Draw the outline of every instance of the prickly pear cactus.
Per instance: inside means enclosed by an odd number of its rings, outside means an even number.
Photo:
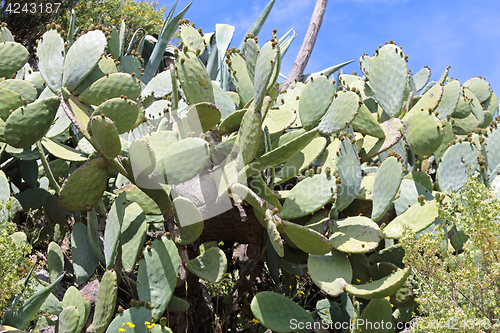
[[[426,67],[413,76],[407,67],[407,57],[393,41],[379,48],[373,56],[361,56],[360,65],[363,76],[339,74],[336,83],[332,75],[348,62],[306,76],[304,82],[294,82],[284,92],[279,78],[281,59],[294,37],[288,33],[279,39],[276,31],[260,47],[256,36],[275,0],[271,1],[246,37],[241,50],[228,49],[234,28],[218,24],[214,34],[205,34],[182,18],[187,7],[172,19],[174,8],[161,30],[156,46],[144,38],[138,51],[125,51],[124,38],[117,28],[89,27],[75,41],[52,24],[37,46],[38,72],[26,67],[27,49],[11,40],[0,45],[0,152],[10,188],[1,190],[10,201],[9,220],[38,209],[44,225],[36,241],[48,246],[48,267],[52,284],[39,291],[6,317],[5,323],[13,326],[20,315],[33,316],[40,307],[57,312],[59,330],[80,332],[91,310],[75,286],[67,290],[61,304],[49,296],[64,269],[72,268],[66,280],[82,284],[97,276],[100,286],[90,331],[170,331],[162,317],[178,318],[197,315],[197,299],[214,311],[212,301],[224,291],[235,300],[229,308],[246,298],[245,325],[261,325],[281,332],[294,331],[293,320],[309,325],[326,315],[322,309],[311,313],[298,288],[309,282],[330,298],[316,303],[338,308],[337,319],[377,318],[376,309],[383,309],[382,319],[390,319],[392,311],[401,311],[409,303],[392,301],[401,297],[411,270],[403,265],[399,239],[405,226],[418,233],[439,225],[438,208],[447,191],[458,191],[474,172],[487,184],[497,184],[500,167],[500,131],[493,119],[499,102],[486,80],[474,77],[463,84],[444,75],[440,82],[429,82],[430,70]],[[255,292],[251,287],[257,278],[272,285],[273,291]],[[180,23],[177,47],[166,47]],[[62,251],[64,238],[70,240],[70,253]],[[159,62],[164,56],[171,64],[167,69]],[[17,328],[24,329],[29,321],[23,318]]]

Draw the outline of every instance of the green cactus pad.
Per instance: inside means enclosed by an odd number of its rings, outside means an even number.
[[[106,101],[97,107],[96,110],[93,114],[94,116],[103,114],[107,117],[111,119],[114,123],[119,135],[129,131],[133,129],[138,116],[141,111],[139,105],[135,102],[129,99],[117,98],[113,98]]]
[[[461,90],[460,83],[456,80],[448,83],[444,86],[442,96],[438,106],[435,111],[440,119],[446,119],[448,114],[452,115],[456,108],[461,95]]]
[[[144,138],[136,138],[129,146],[129,156],[135,180],[139,182],[143,180],[154,171],[156,163],[156,158],[155,153],[152,149],[147,140],[145,136]]]
[[[232,81],[240,98],[241,98],[242,104],[246,104],[250,99],[254,97],[254,85],[252,79],[247,70],[248,65],[239,53],[235,52],[232,52],[229,59],[230,61],[230,66],[229,64]]]
[[[64,256],[61,249],[58,244],[54,242],[50,242],[48,247],[47,254],[48,267],[50,276],[50,281],[53,282],[61,275],[64,270]]]
[[[493,114],[495,114],[498,108],[498,99],[495,93],[493,92],[492,91],[490,98],[483,102],[483,105],[485,109]]]
[[[403,118],[403,122],[407,121],[407,119],[411,117],[417,113],[428,112],[426,113],[433,112],[437,108],[440,102],[444,89],[442,85],[436,84],[430,88],[418,101]]]
[[[326,237],[316,231],[306,227],[300,225],[285,221],[283,221],[282,228],[286,234],[295,245],[303,251],[315,255],[323,255],[331,251],[332,246]]]
[[[353,128],[355,131],[381,139],[385,139],[385,132],[377,121],[376,115],[372,114],[365,104],[363,104],[358,108],[358,113],[355,117],[352,123]]]
[[[201,278],[210,282],[215,283],[221,280],[226,271],[227,267],[227,261],[225,253],[217,247],[212,247],[204,252],[200,255],[194,259],[190,260],[186,262],[186,268],[192,273]]]
[[[240,178],[245,177],[247,178],[273,166],[283,163],[292,157],[303,149],[318,135],[318,131],[316,128],[297,137],[256,159],[245,167],[240,173]]]
[[[143,69],[141,62],[136,56],[131,55],[127,55],[122,57],[120,62],[120,66],[123,72],[133,75],[139,79],[141,79],[142,74],[140,73]]]
[[[150,215],[158,215],[162,214],[155,202],[140,189],[136,186],[131,184],[124,186],[114,192],[117,193],[124,192],[126,196],[127,203],[134,202],[138,203],[143,210],[145,214]]]
[[[73,148],[57,142],[46,138],[42,138],[41,142],[45,149],[47,149],[49,152],[51,154],[58,158],[68,161],[79,162],[86,161],[88,157],[80,151]]]
[[[374,186],[376,175],[376,173],[370,173],[363,177],[361,183],[361,187],[356,199],[368,200],[372,201],[373,199],[373,194]]]
[[[105,264],[105,258],[101,249],[100,242],[99,222],[95,209],[93,209],[87,212],[87,225],[89,241],[89,245],[91,248],[94,254],[98,259],[99,262]]]
[[[338,157],[336,154],[338,150],[340,144],[340,140],[337,138],[330,143],[319,157],[317,161],[317,164],[321,166],[323,171],[325,172],[327,168],[330,168],[330,170],[335,170],[338,159]]]
[[[403,53],[400,47],[392,44],[387,44],[378,50],[377,54],[371,58],[368,70],[369,81],[375,97],[382,108],[386,113],[392,117],[398,117],[402,112],[406,86],[408,81],[407,66]]]
[[[140,253],[142,248],[143,248],[146,237],[147,228],[148,228],[146,217],[142,209],[137,203],[134,202],[125,208],[123,219],[121,226],[121,237],[120,241],[121,245],[122,261],[123,268],[128,271],[133,271],[136,263],[136,260]]]
[[[401,244],[395,244],[397,245],[390,246],[383,249],[370,255],[369,258],[370,263],[384,262],[388,262],[392,263],[401,268],[404,268],[403,259],[405,255],[404,249],[402,248]]]
[[[341,182],[337,189],[337,197],[335,201],[335,209],[339,212],[348,207],[357,196],[361,187],[362,173],[355,143],[353,143],[347,138],[340,141],[338,155],[338,159],[335,168],[339,175]]]
[[[398,143],[402,136],[400,130],[403,124],[399,118],[392,118],[380,124],[385,133],[385,138],[377,140],[368,150],[364,155],[360,154],[362,163],[368,161],[373,157],[387,150],[393,146]],[[366,145],[368,141],[365,137],[364,145]]]
[[[480,126],[484,121],[484,111],[480,101],[476,96],[469,88],[465,87],[463,87],[463,89],[464,95],[466,99],[470,100],[471,112],[473,113],[477,120]]]
[[[117,259],[118,247],[120,239],[122,226],[124,218],[125,208],[125,193],[120,193],[113,203],[108,214],[106,222],[106,226],[104,234],[104,252],[106,267],[106,269],[112,269]]]
[[[469,88],[479,100],[481,103],[486,101],[491,96],[492,92],[490,85],[487,81],[481,78],[477,77],[473,77],[465,82],[462,86]]]
[[[214,104],[203,102],[196,104],[189,107],[187,113],[187,118],[190,128],[198,134],[207,132],[207,131],[215,129],[215,127],[220,121],[221,117],[221,113]]]
[[[330,134],[337,132],[347,127],[354,119],[359,108],[359,96],[353,92],[348,91],[335,98],[326,112],[318,127],[321,133]]]
[[[221,114],[221,120],[224,119],[236,111],[236,105],[240,104],[238,95],[234,92],[228,91],[227,92],[218,86],[216,82],[212,81],[212,85],[214,93],[215,103]]]
[[[376,249],[380,241],[380,229],[377,224],[369,218],[361,216],[357,216],[355,217],[350,217],[342,220],[334,221],[333,227],[331,230],[330,242],[336,250],[346,253],[366,253],[371,252]]]
[[[487,154],[488,168],[488,172],[490,176],[496,167],[500,164],[500,149],[497,148],[500,147],[500,129],[497,127],[493,127],[488,137],[486,142],[488,149]]]
[[[391,332],[389,323],[392,323],[392,306],[390,302],[385,298],[379,298],[375,299],[372,299],[364,309],[360,317],[356,320],[359,320],[360,325],[356,325],[352,333],[387,333]],[[379,325],[383,328],[376,328],[377,326],[373,323],[385,323],[385,325]]]
[[[269,238],[269,241],[278,256],[283,257],[284,255],[284,245],[282,237],[277,228],[277,226],[273,216],[270,210],[268,209],[265,214],[266,218],[266,224],[267,234]]]
[[[6,88],[0,88],[0,118],[5,122],[10,115],[10,110],[15,110],[22,106],[23,106],[23,99],[20,94],[14,91],[10,90]]]
[[[255,109],[257,111],[261,111],[263,101],[268,89],[274,85],[275,79],[273,80],[276,71],[279,70],[279,64],[280,58],[277,45],[276,47],[269,41],[261,49],[255,65],[254,87]]]
[[[297,116],[294,110],[289,108],[287,103],[276,109],[273,108],[268,111],[264,120],[262,126],[267,126],[270,134],[281,133],[289,128],[295,121]]]
[[[253,314],[260,324],[274,331],[283,332],[292,332],[297,330],[292,324],[295,321],[302,325],[312,324],[314,320],[310,313],[301,307],[296,303],[284,295],[268,291],[260,292],[253,298],[250,306]]]
[[[27,49],[22,45],[18,43],[11,41],[3,42],[0,43],[0,77],[4,77],[9,78],[19,70],[25,65],[29,58],[29,54]]]
[[[243,117],[247,110],[248,109],[241,109],[243,110],[238,110],[232,113],[223,120],[220,124],[218,130],[219,128],[219,133],[222,135],[227,135],[237,131],[239,129],[241,121]]]
[[[64,183],[59,194],[59,205],[64,209],[71,211],[77,211],[88,210],[100,200],[107,185],[107,166],[102,158],[97,158],[85,163],[73,172]]]
[[[304,149],[286,161],[279,172],[275,175],[275,184],[279,184],[293,177],[307,169],[319,156],[325,148],[327,141],[324,137],[317,137],[310,142]]]
[[[101,280],[96,303],[92,324],[88,331],[99,333],[103,333],[111,322],[112,321],[116,304],[118,288],[117,283],[117,276],[114,270],[107,270],[104,274]]]
[[[137,279],[138,281],[137,290],[140,300],[149,301],[154,307],[151,314],[156,318],[160,318],[166,308],[176,286],[177,276],[179,269],[180,258],[175,244],[172,240],[165,238],[155,240],[151,245],[150,249],[144,250],[144,258],[140,261]]]
[[[411,112],[410,116],[403,123],[403,127],[401,128],[401,132],[405,137],[406,141],[410,147],[410,149],[417,155],[426,158],[433,154],[439,147],[443,141],[444,133],[441,122],[436,116],[426,111],[417,111]]]
[[[84,326],[87,319],[89,313],[86,310],[86,304],[84,304],[89,302],[84,300],[79,290],[75,286],[70,286],[66,291],[63,298],[62,303],[62,308],[72,307],[77,309],[79,314],[77,324],[78,322],[77,328],[77,332],[81,332]]]
[[[422,204],[418,202],[414,204],[403,213],[390,222],[382,231],[382,236],[385,238],[396,239],[401,237],[403,230],[403,225],[410,227],[413,232],[417,233],[425,229],[435,222],[438,217],[438,205],[435,200],[425,202]]]
[[[429,201],[435,198],[430,190],[419,183],[411,179],[403,179],[400,186],[400,194],[398,199],[394,200],[394,207],[397,215],[400,215],[414,204],[418,202],[418,198],[420,195],[424,195],[425,199]]]
[[[83,35],[75,41],[67,53],[64,63],[63,80],[63,86],[67,88],[69,91],[73,91],[84,78],[89,74],[99,61],[107,45],[106,37],[102,31],[98,30],[93,30]]]
[[[32,103],[36,100],[38,96],[38,92],[36,86],[30,82],[25,80],[17,79],[9,79],[0,82],[0,88],[8,89],[17,93],[20,94],[23,99],[26,99],[27,103]]]
[[[195,28],[188,24],[183,24],[179,26],[180,32],[180,36],[184,45],[187,46],[190,51],[195,52],[203,53],[205,46],[203,39],[199,32]]]
[[[177,77],[180,83],[188,104],[193,105],[202,102],[206,102],[215,104],[215,100],[212,86],[209,74],[199,58],[192,52],[180,52],[179,57],[176,62],[176,69]]]
[[[468,172],[469,167],[472,165],[471,170],[474,171],[477,166],[477,159],[478,153],[474,146],[466,142],[456,144],[447,149],[443,156],[438,168],[436,179],[439,189],[444,192],[449,191],[457,191],[466,183],[469,177]],[[493,146],[488,145],[488,147],[491,151]]]
[[[312,129],[320,120],[327,111],[333,100],[335,90],[333,81],[324,76],[319,76],[306,84],[300,96],[299,105],[299,114],[302,125],[307,130]]]
[[[184,245],[190,244],[200,237],[203,231],[204,226],[203,219],[202,215],[194,203],[190,200],[186,198],[182,197],[178,197],[173,200],[173,204],[175,208],[176,216],[176,221],[179,227],[179,238],[175,241],[179,244]]]
[[[401,269],[390,275],[382,279],[377,280],[366,284],[360,285],[355,285],[349,284],[345,287],[345,291],[349,293],[354,296],[365,299],[376,299],[385,297],[389,296],[393,294],[404,284],[408,277],[410,273],[410,267],[405,267],[407,268]]]
[[[209,160],[210,152],[208,144],[205,140],[197,138],[187,138],[176,143],[169,147],[161,154],[157,154],[157,165],[152,175],[156,179],[167,184],[178,184],[186,181],[194,177],[204,169]],[[176,163],[171,163],[171,161],[176,161]]]
[[[451,116],[455,118],[459,118],[460,119],[468,117],[471,113],[472,110],[470,100],[466,99],[465,98],[464,94],[461,88],[461,93],[458,100],[457,104],[454,110],[452,111]]]
[[[389,157],[383,162],[378,171],[375,180],[373,192],[373,202],[372,219],[375,221],[379,221],[384,215],[398,192],[399,187],[403,176],[401,163],[394,157]]]
[[[344,287],[352,280],[352,270],[350,262],[345,254],[336,250],[332,250],[330,254],[320,256],[316,255],[309,255],[307,263],[308,268],[308,272],[313,282],[321,289],[331,296],[336,297],[344,292]]]
[[[118,314],[113,320],[107,328],[106,333],[112,333],[121,332],[118,330],[126,327],[126,333],[151,333],[144,323],[147,321],[152,323],[152,311],[144,307],[132,307]],[[130,327],[125,323],[134,323],[135,327]]]
[[[244,52],[246,65],[248,73],[253,83],[255,71],[255,67],[260,49],[259,45],[257,43],[254,39],[250,38],[245,42],[244,48]]]
[[[300,182],[292,189],[284,203],[281,212],[281,217],[287,220],[302,217],[312,213],[318,210],[332,200],[337,186],[335,177],[331,175],[327,176],[326,174],[317,174],[312,177],[308,177]]]
[[[59,314],[57,328],[58,332],[75,333],[80,332],[78,331],[79,325],[79,321],[80,313],[76,307],[72,306],[67,306],[69,307],[64,308],[62,312]]]
[[[92,136],[104,157],[110,160],[116,158],[120,153],[122,148],[121,143],[116,126],[115,126],[113,121],[107,117],[103,116],[95,116],[90,118],[89,122],[89,126],[92,132]]]
[[[172,92],[172,87],[171,74],[169,69],[168,69],[154,76],[148,83],[144,88],[141,93],[141,97],[144,98],[153,94],[155,98],[160,98],[169,94]]]
[[[4,134],[6,142],[12,147],[21,148],[29,147],[30,146],[43,137],[50,127],[58,109],[59,105],[59,101],[57,97],[52,97],[48,98],[42,99],[23,107],[21,107],[15,110],[9,117],[5,123],[5,130]]]
[[[94,68],[85,78],[71,93],[75,95],[79,95],[92,85],[96,81],[100,79],[108,74],[118,73],[118,70],[115,64],[115,60],[109,56],[103,55],[96,66]]]
[[[114,73],[105,76],[96,81],[78,96],[79,102],[95,105],[99,105],[109,99],[120,97],[121,95],[125,96],[129,99],[134,100],[138,98],[141,92],[141,87],[137,79],[126,73]]]
[[[413,76],[414,83],[415,83],[416,92],[420,91],[427,83],[431,74],[431,72],[429,68],[428,67],[424,67],[418,72]]]
[[[71,251],[73,262],[73,267],[78,285],[86,282],[94,275],[98,261],[89,243],[89,236],[87,226],[81,223],[75,223],[71,236]]]
[[[455,120],[453,128],[455,132],[455,134],[462,135],[467,135],[469,131],[470,132],[475,130],[475,128],[479,127],[480,124],[474,114],[471,112],[467,117],[459,119],[453,119]],[[484,118],[484,113],[483,116]]]

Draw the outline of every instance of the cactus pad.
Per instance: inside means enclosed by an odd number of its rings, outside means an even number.
[[[403,230],[403,225],[410,227],[413,232],[417,233],[425,229],[435,222],[438,217],[438,206],[435,200],[422,203],[418,202],[414,204],[403,213],[390,222],[382,231],[383,238],[387,238],[396,239],[401,237]]]
[[[5,122],[10,115],[10,110],[15,110],[22,106],[23,106],[23,99],[20,94],[16,92],[6,88],[0,88],[0,118]]]
[[[94,113],[94,116],[103,114],[107,117],[111,119],[114,123],[119,135],[129,131],[133,129],[138,116],[141,111],[137,103],[129,99],[119,98],[113,98],[106,101],[99,106]]]
[[[253,314],[260,323],[271,330],[281,332],[290,332],[294,331],[291,324],[294,319],[298,323],[306,325],[313,322],[313,317],[305,310],[293,301],[285,296],[284,295],[268,291],[260,292],[253,298],[250,306]]]
[[[118,135],[118,132],[112,120],[105,116],[101,115],[102,116],[95,116],[90,118],[90,128],[92,132],[92,136],[102,153],[104,157],[111,160],[118,156],[122,150],[120,138]]]
[[[114,73],[105,76],[96,81],[88,88],[79,95],[78,98],[80,102],[95,105],[99,105],[109,99],[120,97],[121,95],[125,96],[129,99],[134,100],[141,94],[141,87],[137,79],[126,73]]]
[[[296,246],[305,252],[315,255],[323,255],[331,251],[332,246],[326,237],[316,231],[300,225],[285,221],[284,220],[282,227],[285,233]]]
[[[59,101],[57,97],[52,97],[48,98],[42,99],[23,107],[17,109],[10,115],[5,124],[5,130],[4,134],[6,142],[10,145],[17,148],[24,148],[30,146],[43,137],[50,127],[58,109],[59,105]]]
[[[217,247],[212,247],[204,252],[200,255],[194,259],[190,260],[186,262],[186,268],[192,273],[201,278],[210,282],[215,283],[221,280],[226,271],[227,267],[227,261],[225,253]]]
[[[408,81],[407,66],[403,52],[400,47],[392,44],[387,44],[378,50],[377,54],[371,58],[368,70],[369,81],[375,97],[384,111],[392,117],[397,117],[402,113],[405,91]]]
[[[62,208],[71,211],[77,211],[88,210],[100,200],[107,185],[107,166],[102,158],[98,158],[85,163],[73,172],[64,183],[59,194],[59,203]]]
[[[206,69],[200,60],[193,52],[180,52],[177,60],[176,67],[177,78],[178,78],[186,98],[186,102],[191,105],[203,102],[215,104],[215,100],[211,81]]]
[[[309,255],[307,264],[308,268],[308,272],[312,280],[315,284],[329,295],[335,297],[344,292],[344,287],[352,280],[352,268],[347,255],[336,250],[331,250],[333,251],[329,254],[321,256],[315,255]]]
[[[404,283],[408,277],[410,273],[409,267],[404,268],[406,269],[401,269],[390,275],[383,278],[366,284],[360,285],[355,285],[349,284],[345,287],[345,291],[349,293],[354,296],[366,299],[374,299],[386,297],[391,295],[395,293]]]
[[[300,182],[292,189],[284,203],[281,212],[281,217],[287,220],[301,217],[312,213],[318,210],[330,201],[334,195],[337,186],[335,177],[331,175],[327,176],[326,174],[317,174],[312,177],[308,177]]]
[[[203,102],[190,106],[187,112],[187,118],[190,128],[198,134],[207,132],[207,131],[215,129],[215,127],[220,121],[221,117],[221,113],[214,104]]]
[[[99,61],[107,45],[106,37],[102,31],[98,30],[93,30],[83,35],[75,41],[67,53],[64,63],[63,80],[63,84],[69,91],[73,91],[84,78],[89,74]]]
[[[350,217],[342,220],[334,221],[331,231],[330,242],[336,250],[346,253],[365,253],[370,252],[376,249],[380,241],[380,229],[374,221],[366,217],[360,216],[355,217]]]
[[[12,41],[0,42],[0,77],[4,77],[8,78],[14,74],[23,67],[29,58],[29,54],[27,49],[22,45],[18,43]]]
[[[331,80],[324,76],[320,76],[309,82],[305,86],[300,96],[299,105],[299,114],[302,125],[307,130],[313,128],[319,121],[327,111],[333,100],[334,94],[334,85]]]
[[[359,108],[359,96],[353,92],[349,91],[342,94],[334,100],[329,107],[319,125],[320,132],[327,134],[331,134],[339,131],[347,127],[353,120]]]
[[[103,333],[112,320],[116,304],[117,294],[117,278],[116,274],[113,270],[109,270],[104,273],[101,281],[97,297],[97,300],[92,324],[88,331],[99,333]]]
[[[438,168],[436,180],[440,190],[445,192],[448,191],[457,191],[466,183],[469,177],[468,172],[469,166],[473,172],[477,165],[477,159],[478,153],[474,146],[466,142],[456,144],[447,149],[443,156]],[[493,149],[489,146],[490,149]]]
[[[152,244],[150,248],[144,251],[144,258],[140,261],[137,279],[138,280],[137,291],[140,299],[144,301],[149,301],[154,307],[152,314],[155,318],[159,318],[165,310],[176,286],[180,260],[175,243],[171,239],[164,238],[155,240]]]

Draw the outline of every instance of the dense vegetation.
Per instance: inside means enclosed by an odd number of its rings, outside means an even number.
[[[295,36],[273,31],[268,42],[255,38],[274,4],[272,0],[249,30],[239,49],[229,48],[234,27],[219,23],[213,33],[204,33],[183,18],[190,5],[175,15],[175,5],[158,31],[158,39],[139,34],[137,46],[128,46],[125,22],[118,28],[103,14],[101,24],[77,31],[78,9],[65,30],[55,23],[48,25],[36,47],[36,70],[28,64],[29,50],[15,40],[5,23],[0,27],[0,201],[6,206],[1,211],[0,249],[2,330],[37,330],[54,325],[59,332],[113,332],[300,331],[320,328],[348,332],[396,332],[420,322],[420,331],[452,331],[456,324],[466,332],[495,332],[498,313],[498,202],[500,159],[500,131],[495,120],[498,99],[486,81],[478,76],[461,83],[448,77],[448,67],[437,81],[430,81],[429,67],[412,74],[407,67],[407,55],[392,41],[379,48],[373,56],[363,55],[359,61],[362,76],[340,72],[349,61],[304,76],[284,89],[279,79],[281,60]]]

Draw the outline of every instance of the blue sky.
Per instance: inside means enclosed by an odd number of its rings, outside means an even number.
[[[488,0],[329,0],[322,25],[306,73],[315,72],[342,62],[355,59],[355,62],[344,68],[345,73],[360,72],[358,60],[363,53],[373,55],[376,49],[386,41],[394,40],[409,57],[408,67],[415,73],[425,65],[430,66],[432,73],[431,79],[438,79],[447,66],[451,65],[450,76],[457,79],[462,83],[473,76],[481,76],[487,79],[496,93],[500,96],[500,1]],[[195,0],[185,16],[206,32],[213,31],[217,22],[236,26],[232,46],[237,47],[249,27],[267,4],[268,0],[237,1],[221,0]],[[272,29],[277,28],[279,37],[293,27],[298,35],[283,60],[281,72],[287,76],[303,40],[316,0],[276,0],[273,10],[259,35],[259,41],[261,45],[270,38]],[[168,11],[173,4],[173,0],[160,0],[160,5],[165,5]],[[179,0],[177,12],[188,4],[189,0]]]

